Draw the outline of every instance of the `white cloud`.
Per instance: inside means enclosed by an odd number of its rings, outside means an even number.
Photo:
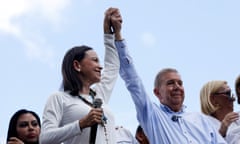
[[[32,20],[36,19],[36,17],[40,19],[48,22],[54,27],[58,26],[59,22],[61,18],[62,10],[71,2],[68,0],[13,0],[0,0],[0,31],[14,36],[18,38],[25,46],[24,52],[26,52],[26,56],[33,59],[50,64],[52,59],[53,53],[50,48],[52,47],[46,45],[47,42],[41,42],[45,41],[42,35],[35,36],[43,40],[42,41],[36,40],[38,39],[33,39],[31,35],[28,35],[29,32],[34,34],[38,32],[31,29],[24,29],[20,24],[24,17],[27,17]],[[33,21],[29,24],[34,23]]]
[[[2,30],[7,32],[14,33],[13,34],[21,28],[17,27],[14,20],[21,20],[17,18],[24,16],[34,14],[39,14],[38,16],[43,18],[55,25],[59,20],[61,15],[61,11],[67,6],[70,4],[70,0],[50,0],[52,1],[46,0],[0,0],[0,30]],[[34,17],[37,15],[31,15]]]
[[[0,0],[0,30],[2,30],[8,33],[10,33],[15,34],[15,35],[19,33],[19,28],[15,26],[14,25],[12,22],[14,18],[18,17],[22,15],[28,11],[28,3],[24,0]]]
[[[24,39],[22,40],[25,45],[26,46],[24,50],[27,57],[31,60],[37,59],[39,61],[43,63],[49,63],[47,64],[51,67],[53,67],[52,58],[53,60],[54,53],[50,46],[48,45],[44,42],[36,41],[38,40],[33,41],[26,39]]]
[[[35,4],[35,5],[38,9],[37,10],[41,15],[53,24],[56,25],[58,24],[60,19],[61,19],[61,13],[63,9],[64,11],[64,7],[65,8],[70,4],[70,0],[38,0]]]
[[[152,33],[146,32],[142,34],[141,37],[141,41],[143,42],[144,46],[148,47],[152,47],[156,45],[156,38]]]

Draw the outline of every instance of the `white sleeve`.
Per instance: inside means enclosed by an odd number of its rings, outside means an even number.
[[[50,96],[45,106],[43,114],[43,119],[40,136],[40,144],[59,144],[65,140],[70,138],[76,135],[81,133],[78,120],[68,124],[61,127],[60,128],[60,123],[63,112],[63,101],[61,95],[61,93],[57,93]]]
[[[105,51],[104,66],[101,81],[94,86],[96,87],[92,88],[96,91],[97,95],[97,97],[101,97],[105,103],[108,103],[109,100],[114,87],[118,76],[120,65],[119,59],[116,47],[115,46],[114,39],[114,35],[110,34],[104,34],[104,39]]]

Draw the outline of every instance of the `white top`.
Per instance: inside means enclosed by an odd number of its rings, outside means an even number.
[[[229,129],[228,127],[227,133],[225,139],[228,144],[240,144],[240,120],[238,120],[230,124]],[[221,125],[221,121],[220,121],[217,119],[211,116],[208,116],[209,119],[214,127],[215,127],[218,131]]]
[[[90,128],[84,128],[81,132],[79,125],[79,120],[81,119],[89,113],[91,109],[91,107],[84,103],[80,98],[72,96],[65,92],[56,92],[51,95],[47,101],[44,109],[42,126],[40,136],[40,144],[58,144],[62,143],[67,144],[88,144],[89,142]],[[104,112],[104,114],[107,118],[107,124],[105,124],[106,128],[106,134],[103,126],[99,125],[98,126],[96,138],[96,144],[106,144],[106,137],[108,140],[108,144],[112,144],[116,143],[115,128],[115,122],[114,117],[107,105],[114,86],[117,79],[119,68],[119,60],[118,55],[116,49],[114,45],[114,36],[109,34],[104,34],[104,42],[106,49],[105,54],[103,74],[100,82],[96,84],[93,88],[96,93],[96,97],[101,98],[103,101],[102,107]],[[89,97],[88,95],[83,97]]]
[[[137,140],[135,138],[129,130],[121,126],[117,126],[115,130],[116,130],[116,138],[117,144],[138,144]]]

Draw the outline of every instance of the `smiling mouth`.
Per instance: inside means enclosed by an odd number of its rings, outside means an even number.
[[[101,72],[97,72],[99,76],[101,76]]]
[[[173,93],[172,96],[182,96],[182,94],[180,93]]]

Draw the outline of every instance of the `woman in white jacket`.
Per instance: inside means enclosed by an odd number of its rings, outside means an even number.
[[[40,143],[45,144],[58,144],[62,143],[67,144],[84,144],[91,143],[92,138],[90,137],[91,127],[97,124],[97,130],[95,139],[97,144],[112,144],[116,143],[115,126],[114,117],[107,105],[118,75],[119,69],[119,58],[114,44],[114,40],[120,37],[120,27],[115,28],[111,26],[111,21],[116,21],[121,22],[121,17],[117,8],[110,8],[105,12],[104,27],[104,42],[106,50],[105,52],[104,69],[99,65],[99,59],[95,51],[91,47],[85,46],[78,46],[71,49],[65,54],[62,65],[63,86],[63,90],[52,94],[49,98],[45,106],[43,114],[43,120],[40,138]],[[101,108],[94,108],[93,102],[96,98],[100,98],[102,102]],[[95,84],[93,88],[90,87]],[[103,69],[103,73],[100,72]]]

